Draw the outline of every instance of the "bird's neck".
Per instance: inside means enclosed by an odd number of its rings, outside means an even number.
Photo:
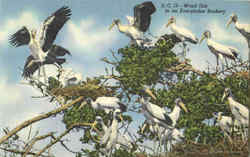
[[[117,24],[118,30],[122,33],[124,33],[128,31],[128,27],[130,27],[132,26],[122,25],[119,23]]]
[[[102,127],[105,132],[107,128],[107,126],[103,123],[105,122],[101,122]]]
[[[173,110],[169,115],[169,116],[175,123],[178,119],[180,114],[181,108],[177,105],[176,104]]]
[[[171,25],[169,26],[171,30],[173,30],[177,27],[176,24],[177,23],[171,23],[173,24],[169,24]]]
[[[236,28],[238,28],[240,24],[237,20],[236,22],[234,22]]]
[[[117,122],[116,118],[114,118],[111,125],[112,129],[112,131],[116,131],[117,133],[118,124],[118,120]]]

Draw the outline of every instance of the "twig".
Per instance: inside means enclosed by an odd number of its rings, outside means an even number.
[[[21,156],[23,157],[26,157],[27,154],[28,156],[28,154],[32,148],[34,144],[38,141],[42,140],[48,137],[51,137],[53,134],[53,132],[49,132],[51,133],[41,136],[39,136],[35,138],[31,141],[30,145],[27,145],[29,146],[25,149],[25,153]]]
[[[79,97],[73,101],[68,104],[62,105],[61,107],[51,111],[42,115],[37,116],[33,118],[22,123],[12,130],[6,135],[1,138],[0,139],[0,145],[5,141],[9,139],[12,136],[24,128],[25,128],[30,125],[38,121],[48,118],[53,115],[55,115],[62,111],[63,111],[72,106],[83,99],[83,96],[82,96],[80,97]]]
[[[17,154],[21,154],[21,155],[25,153],[24,151],[17,150],[13,149],[9,149],[0,147],[0,149],[5,151]],[[32,152],[28,152],[28,155],[36,155],[36,153]],[[40,156],[44,157],[48,157],[50,156],[42,155]]]
[[[86,126],[86,123],[77,123],[73,124],[59,136],[54,140],[46,146],[33,157],[39,157],[39,155],[41,155],[43,153],[52,146],[58,142],[66,135],[74,128],[78,126]]]

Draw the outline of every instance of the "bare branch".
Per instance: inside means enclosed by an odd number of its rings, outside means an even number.
[[[7,140],[12,136],[24,128],[25,128],[30,125],[38,121],[48,118],[53,115],[55,115],[61,112],[62,111],[63,111],[72,106],[76,103],[82,100],[83,98],[83,96],[81,96],[79,97],[73,101],[68,104],[63,105],[60,107],[47,113],[37,116],[31,119],[26,121],[19,125],[15,128],[12,130],[6,135],[1,138],[0,139],[0,144],[1,144],[5,141]]]
[[[24,151],[17,150],[13,149],[9,149],[0,147],[0,149],[5,151],[17,154],[21,154],[21,155],[25,153]],[[36,155],[36,153],[32,152],[28,152],[28,155]],[[40,155],[40,156],[45,157],[50,157],[45,155]]]
[[[25,150],[25,152],[22,156],[22,157],[26,157],[27,154],[28,156],[28,154],[32,148],[34,144],[38,141],[42,140],[48,137],[51,137],[53,134],[53,132],[49,132],[51,133],[41,136],[37,136],[39,137],[34,138]]]
[[[58,142],[66,135],[74,128],[80,126],[89,126],[89,124],[87,123],[77,123],[73,124],[59,136],[56,138],[50,143],[46,146],[33,157],[38,157],[48,149]]]

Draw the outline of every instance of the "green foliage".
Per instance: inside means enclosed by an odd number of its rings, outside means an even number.
[[[142,88],[142,85],[149,85],[156,84],[160,77],[163,72],[165,72],[165,69],[172,66],[176,65],[177,61],[176,55],[169,49],[169,44],[165,42],[165,40],[160,41],[162,42],[158,42],[157,47],[150,49],[142,49],[135,47],[128,47],[122,48],[118,50],[118,54],[122,55],[121,59],[115,69],[119,72],[120,76],[120,83],[125,87],[124,90],[129,88],[129,92],[135,94]]]

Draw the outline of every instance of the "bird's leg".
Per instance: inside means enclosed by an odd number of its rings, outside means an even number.
[[[144,128],[145,129],[147,124],[145,123],[142,128],[141,130],[141,134],[145,133],[144,132]]]
[[[186,55],[186,48],[187,44],[183,41],[183,56],[185,59]]]
[[[38,78],[42,77],[41,76],[41,74],[40,70],[41,66],[39,64],[38,73]]]
[[[228,63],[227,58],[225,58],[226,65],[228,68]]]
[[[216,74],[218,72],[219,60],[218,56],[216,56],[217,65],[216,66]]]
[[[47,83],[47,79],[45,71],[45,68],[43,64],[42,66],[43,73],[44,77],[43,75],[44,79],[44,83],[46,84]]]

